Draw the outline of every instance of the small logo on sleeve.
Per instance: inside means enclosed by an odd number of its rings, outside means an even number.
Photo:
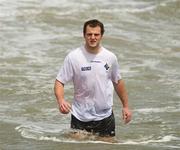
[[[86,66],[88,67],[81,67],[81,71],[90,71],[91,70],[91,66]]]

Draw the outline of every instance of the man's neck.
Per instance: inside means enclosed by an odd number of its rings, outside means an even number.
[[[96,54],[100,52],[101,50],[101,46],[100,45],[96,47],[90,47],[86,45],[85,46],[85,50],[86,48],[87,52],[94,54]]]

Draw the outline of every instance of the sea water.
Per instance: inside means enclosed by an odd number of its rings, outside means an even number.
[[[77,0],[0,0],[0,149],[5,150],[30,150],[34,149],[43,150],[59,149],[64,150],[70,149],[79,150],[84,149],[88,150],[95,149],[113,150],[120,149],[126,150],[127,149],[147,150],[152,149],[180,149],[180,62],[180,0],[85,0],[87,1]],[[105,26],[105,34],[102,42],[103,46],[115,53],[121,68],[121,72],[126,85],[129,96],[129,101],[133,116],[131,123],[125,126],[121,117],[121,104],[116,94],[114,96],[114,106],[113,106],[116,122],[116,143],[110,143],[99,141],[91,136],[83,140],[79,140],[73,139],[67,136],[70,131],[70,114],[66,115],[60,114],[53,91],[54,81],[59,69],[63,62],[64,58],[69,51],[84,44],[82,30],[84,21],[94,18],[101,20]],[[73,98],[73,87],[71,83],[65,86],[65,97],[70,103]]]

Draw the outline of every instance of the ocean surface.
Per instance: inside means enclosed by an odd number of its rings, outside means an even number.
[[[172,150],[180,149],[180,0],[70,0],[0,0],[0,150],[87,150],[94,150],[98,149],[107,150]],[[114,109],[116,121],[116,135],[117,143],[109,143],[100,141],[91,136],[82,140],[77,140],[68,136],[70,131],[70,114],[66,115],[60,114],[57,105],[53,90],[55,78],[61,65],[65,57],[69,51],[84,44],[84,41],[82,33],[83,23],[92,17],[101,20],[105,26],[105,33],[102,45],[107,48],[117,55],[122,72],[123,79],[125,80],[129,96],[129,101],[133,116],[131,123],[125,126],[121,117],[121,104],[115,93],[113,110]],[[71,103],[73,96],[73,88],[72,84],[65,85],[65,97]]]

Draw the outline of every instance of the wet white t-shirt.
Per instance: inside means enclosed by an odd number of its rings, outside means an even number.
[[[82,46],[72,51],[67,55],[61,68],[56,78],[56,79],[64,84],[70,81],[73,81],[74,87],[74,99],[72,105],[72,114],[78,119],[85,122],[90,121],[94,121],[101,120],[111,115],[112,111],[113,99],[113,86],[112,82],[118,82],[121,78],[120,71],[117,59],[113,53],[102,47],[101,46],[101,51],[97,54],[92,54],[86,51],[86,49]]]

